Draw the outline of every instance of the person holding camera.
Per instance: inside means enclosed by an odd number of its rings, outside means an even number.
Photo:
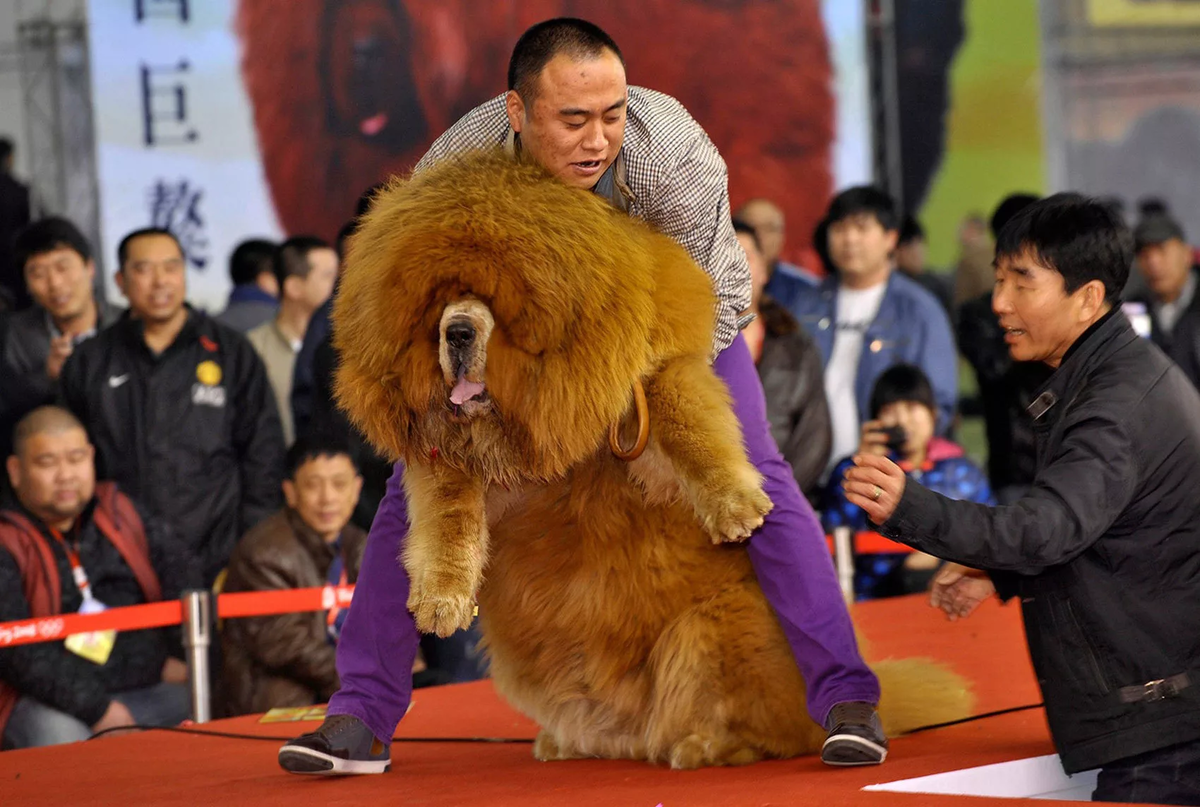
[[[860,444],[855,454],[889,457],[912,479],[948,497],[990,505],[995,504],[986,474],[966,456],[960,445],[936,435],[937,404],[929,379],[920,368],[909,364],[898,364],[883,372],[873,387],[869,407],[871,419],[862,426]],[[858,599],[892,596],[924,590],[939,563],[938,559],[921,552],[863,555],[856,558],[855,593]],[[854,464],[851,456],[839,461],[831,476],[823,511],[826,530],[846,527],[857,533],[869,529],[867,513],[847,498],[844,483],[845,471]]]

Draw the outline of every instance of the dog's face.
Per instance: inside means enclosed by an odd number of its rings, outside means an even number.
[[[448,389],[448,398],[454,416],[469,420],[487,415],[492,411],[492,401],[486,386],[487,346],[494,327],[494,319],[488,307],[477,299],[470,297],[445,306],[439,324],[439,364]]]
[[[651,373],[665,339],[672,349],[709,353],[712,326],[689,314],[684,326],[675,312],[713,304],[710,282],[677,244],[616,211],[594,194],[564,185],[539,168],[517,163],[497,150],[444,161],[408,181],[396,181],[380,193],[352,239],[334,310],[334,342],[340,356],[336,390],[339,404],[363,434],[389,457],[410,462],[443,461],[501,481],[554,478],[606,446],[608,428],[630,408],[632,382]],[[660,307],[655,298],[660,267],[682,263],[692,272],[684,290],[671,289],[669,306]]]

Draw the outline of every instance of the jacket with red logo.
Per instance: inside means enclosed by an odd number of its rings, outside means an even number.
[[[110,704],[110,694],[158,683],[167,655],[181,656],[178,627],[151,630],[119,632],[109,660],[102,667],[67,650],[62,639],[5,648],[0,635],[0,732],[17,697],[29,697],[91,725],[100,719]],[[78,520],[76,530],[65,538],[78,540],[79,556],[95,598],[110,608],[180,597],[181,592],[199,581],[185,549],[164,522],[143,518],[130,500],[109,483],[99,483],[92,502]],[[41,521],[15,504],[0,511],[0,623],[77,612],[83,603],[66,552]]]
[[[275,400],[261,360],[243,335],[200,312],[193,311],[175,341],[157,356],[146,347],[140,321],[127,316],[76,349],[62,371],[61,388],[64,402],[84,423],[97,449],[97,475],[115,481],[154,516],[169,520],[200,562],[206,585],[211,583],[224,566],[239,536],[280,508],[284,444]]]

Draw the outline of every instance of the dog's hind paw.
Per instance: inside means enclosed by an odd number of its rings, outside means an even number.
[[[538,734],[534,742],[532,751],[534,758],[540,761],[556,761],[581,758],[581,755],[574,753],[570,748],[560,745],[556,737],[543,728]]]
[[[418,630],[423,633],[447,637],[459,630],[469,628],[474,618],[476,604],[471,596],[451,595],[438,596],[426,595],[414,585],[407,603],[408,608],[413,615]]]

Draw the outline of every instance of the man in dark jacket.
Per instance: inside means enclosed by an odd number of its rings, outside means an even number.
[[[1200,387],[1200,295],[1196,292],[1200,284],[1200,267],[1194,266],[1194,254],[1179,223],[1163,211],[1146,215],[1135,228],[1134,237],[1138,268],[1145,282],[1146,290],[1137,300],[1145,305],[1151,321],[1150,338],[1180,366],[1196,386]]]
[[[828,404],[825,396],[822,358],[818,347],[790,313],[763,291],[771,280],[771,269],[761,249],[757,231],[744,222],[734,219],[734,229],[739,242],[746,253],[751,271],[752,287],[751,312],[757,316],[743,331],[763,386],[771,432],[803,493],[813,502],[818,501],[820,490],[819,481],[829,461],[832,441]]]
[[[0,512],[0,622],[98,610],[174,598],[196,582],[186,551],[163,522],[147,518],[111,483],[96,484],[92,448],[80,423],[68,411],[44,406],[27,415],[17,427],[16,452],[6,460],[16,498]],[[87,634],[0,650],[0,734],[5,748],[22,748],[88,739],[93,732],[130,725],[174,725],[188,717],[190,703],[177,628]]]
[[[1133,259],[1132,238],[1116,214],[1102,205],[1073,195],[1058,195],[1029,206],[1002,231],[997,247],[994,304],[1014,360],[1041,361],[1056,369],[1031,406],[1039,464],[1031,491],[1014,505],[994,508],[946,499],[909,480],[887,458],[860,456],[847,474],[847,492],[889,536],[950,561],[990,572],[990,581],[953,564],[936,577],[932,599],[954,617],[963,616],[992,591],[1020,597],[1030,651],[1044,698],[1051,732],[1068,774],[1099,766],[1096,801],[1200,804],[1200,617],[1200,501],[1194,486],[1200,475],[1200,396],[1177,366],[1149,341],[1138,337],[1116,305]]]
[[[244,336],[184,304],[185,268],[182,250],[169,231],[141,230],[126,237],[119,246],[117,283],[130,302],[130,314],[76,350],[64,368],[60,386],[65,403],[85,423],[97,448],[99,471],[147,506],[152,515],[172,520],[200,563],[206,585],[212,583],[226,563],[239,536],[278,509],[283,462],[283,438],[276,406],[264,367]]]
[[[0,326],[0,446],[0,456],[9,456],[13,428],[23,416],[37,407],[53,403],[58,398],[58,380],[64,363],[76,346],[114,322],[121,310],[95,298],[94,291],[95,268],[89,243],[72,223],[64,219],[48,218],[32,224],[18,235],[14,250],[16,261],[36,305],[9,316]]]
[[[226,592],[275,590],[356,583],[367,534],[348,522],[360,495],[362,480],[345,446],[332,442],[300,439],[289,449],[283,490],[287,503],[284,509],[257,525],[240,541],[231,558],[224,588]],[[226,715],[263,712],[276,707],[299,707],[325,702],[338,688],[335,654],[336,639],[346,610],[335,607],[331,610],[229,620],[222,631],[224,654],[222,698]]]
[[[277,246],[272,242],[261,239],[249,239],[238,244],[230,257],[230,276],[233,283],[226,309],[214,317],[220,322],[241,332],[245,333],[274,318],[279,306],[279,286],[275,275],[273,259]]]

